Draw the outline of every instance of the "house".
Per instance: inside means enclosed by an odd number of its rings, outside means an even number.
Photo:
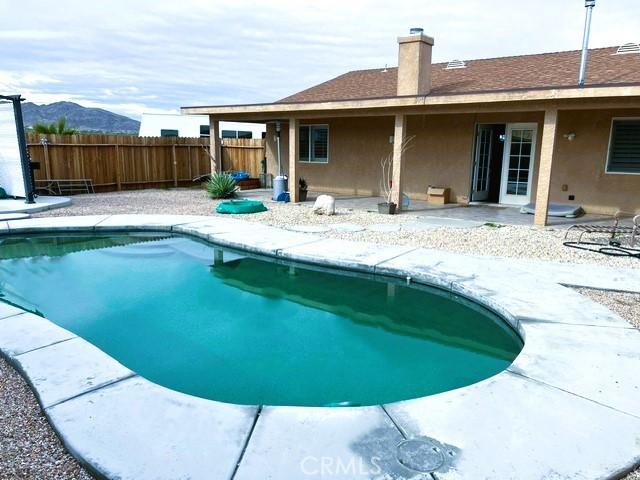
[[[139,136],[152,137],[189,137],[193,138],[202,137],[209,137],[209,117],[205,115],[154,114],[150,113],[142,113],[141,118]],[[219,133],[221,139],[230,138],[263,138],[265,133],[265,124],[259,123],[222,122]]]
[[[268,171],[277,173],[276,130],[279,124],[283,166],[293,180],[303,176],[313,190],[358,195],[380,194],[380,159],[393,153],[393,199],[398,205],[403,192],[411,198],[425,199],[429,185],[450,187],[452,201],[460,203],[483,202],[518,205],[535,202],[535,224],[546,225],[549,202],[582,205],[587,212],[610,214],[619,209],[631,212],[640,210],[640,46],[636,44],[589,50],[585,84],[578,86],[581,51],[574,51],[441,63],[431,63],[434,40],[417,29],[399,39],[398,67],[353,71],[270,104],[182,107],[183,114],[209,114],[211,129],[217,131],[221,121],[266,122]],[[219,159],[219,142],[212,137],[212,152]],[[411,138],[409,150],[400,149],[403,139]],[[297,201],[297,192],[291,188],[292,201]]]

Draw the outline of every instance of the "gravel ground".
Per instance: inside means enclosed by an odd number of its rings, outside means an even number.
[[[66,451],[49,425],[29,387],[23,379],[4,359],[0,358],[0,479],[22,479],[81,480],[93,478]]]
[[[0,479],[18,478],[59,479],[91,479],[90,475],[67,453],[45,419],[31,390],[19,374],[0,358]],[[467,253],[529,258],[567,262],[590,263],[622,267],[640,268],[640,262],[636,260],[615,258],[568,249],[561,245],[562,229],[538,229],[524,226],[486,227],[469,229],[440,228],[423,232],[417,231],[379,232],[366,231],[350,233],[328,232],[321,234],[332,237],[391,244],[407,244]],[[131,213],[212,214],[217,203],[207,198],[203,190],[152,190],[75,196],[73,206],[44,213],[37,216],[50,216]],[[410,223],[416,220],[415,215],[388,216],[365,212],[342,209],[333,217],[318,216],[312,213],[309,205],[284,205],[268,202],[269,212],[241,217],[254,221],[287,227],[302,225],[349,223],[366,226],[387,223]],[[576,289],[580,293],[607,306],[640,329],[640,295],[585,289]],[[636,470],[623,480],[640,480],[640,470]]]
[[[394,232],[378,232],[374,231],[348,232],[329,231],[321,234],[330,237],[397,245],[412,245],[464,253],[558,261],[562,262],[587,263],[630,268],[640,268],[639,259],[614,257],[563,247],[562,240],[565,232],[564,228],[550,228],[542,229],[529,226],[483,226],[475,228],[453,228],[447,227],[425,230],[404,229]],[[131,213],[150,213],[213,215],[218,202],[208,198],[204,189],[172,189],[168,190],[148,190],[74,196],[72,206],[41,213],[37,216],[52,216]],[[310,204],[283,204],[267,201],[268,211],[250,215],[237,215],[243,219],[286,228],[303,225],[357,224],[365,227],[380,224],[415,224],[419,217],[410,213],[392,216],[358,210],[338,209],[336,216],[321,216],[313,213]]]
[[[640,294],[607,291],[582,288],[575,288],[578,292],[594,301],[602,304],[628,321],[635,327],[640,329]]]

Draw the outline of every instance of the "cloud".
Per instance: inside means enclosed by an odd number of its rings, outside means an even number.
[[[31,101],[44,102],[64,99],[137,117],[143,111],[175,111],[182,105],[269,102],[351,70],[396,65],[397,49],[396,37],[407,32],[409,27],[421,26],[436,39],[434,62],[573,49],[581,45],[584,10],[582,1],[543,0],[516,3],[511,0],[457,1],[413,0],[392,2],[377,0],[327,0],[315,3],[286,0],[259,2],[244,0],[156,0],[94,2],[62,0],[53,8],[44,9],[34,0],[6,4],[0,22],[0,92],[21,93]],[[607,46],[636,41],[640,4],[637,0],[599,2],[594,12],[591,46]],[[16,29],[13,19],[21,15],[21,29]]]
[[[0,31],[0,40],[35,41],[58,39],[68,36],[66,32],[51,30],[19,29],[21,30],[4,30]]]

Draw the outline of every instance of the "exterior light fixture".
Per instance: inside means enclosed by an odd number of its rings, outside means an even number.
[[[565,134],[564,133],[564,138],[571,142],[576,138],[576,134],[574,132],[570,132]]]

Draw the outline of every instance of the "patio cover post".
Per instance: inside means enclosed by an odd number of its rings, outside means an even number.
[[[288,187],[290,196],[290,200],[293,204],[298,202],[298,191],[297,184],[298,180],[297,171],[297,164],[299,156],[299,120],[295,118],[289,118],[289,166]]]
[[[211,168],[211,174],[222,171],[222,165],[221,146],[219,126],[219,120],[212,115],[209,116],[210,128],[210,146]]]
[[[398,113],[395,117],[395,122],[393,142],[393,156],[392,179],[392,190],[391,201],[396,204],[396,210],[401,210],[402,206],[403,169],[404,151],[403,146],[406,136],[406,116]]]
[[[547,225],[550,190],[550,185],[557,125],[558,112],[557,108],[553,108],[545,110],[541,148],[535,208],[534,224],[538,226],[543,226]]]

